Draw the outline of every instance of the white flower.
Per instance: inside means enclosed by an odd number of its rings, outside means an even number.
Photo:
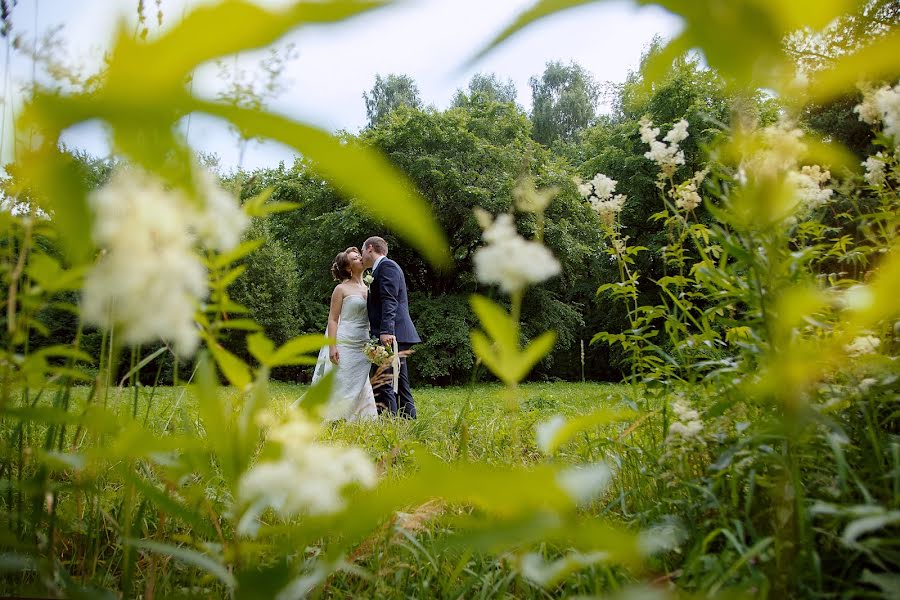
[[[566,419],[561,415],[554,415],[549,419],[539,423],[535,427],[537,446],[544,453],[549,455],[553,441],[559,431],[563,428],[566,423]]]
[[[866,170],[865,180],[871,185],[877,187],[885,184],[885,169],[886,165],[883,153],[879,152],[873,156],[869,156],[866,161],[862,163]]]
[[[848,355],[852,357],[875,353],[881,344],[881,340],[877,337],[873,336],[858,336],[853,339],[850,344],[846,345],[844,348]]]
[[[589,503],[603,493],[612,479],[613,473],[608,465],[601,463],[597,463],[585,466],[572,467],[557,473],[557,484],[579,505]]]
[[[560,273],[560,264],[546,247],[539,243],[525,240],[516,232],[512,216],[508,214],[502,214],[484,231],[483,238],[488,244],[477,250],[473,258],[476,275],[479,281],[486,284],[499,284],[503,290],[509,293],[517,292],[530,284],[539,283]]]
[[[239,496],[242,502],[261,508],[269,506],[284,516],[302,514],[320,515],[340,511],[345,505],[343,490],[354,484],[370,488],[378,481],[375,468],[367,454],[361,449],[322,444],[314,440],[319,429],[298,411],[291,411],[286,422],[273,428],[269,433],[269,439],[280,443],[283,452],[279,460],[262,462],[245,472],[239,481]]]
[[[627,198],[624,194],[617,194],[614,198],[607,200],[600,200],[596,198],[591,198],[591,206],[600,217],[604,224],[611,226],[613,225],[617,216],[622,209]]]
[[[681,119],[673,125],[672,129],[668,132],[664,138],[664,141],[676,144],[679,143],[688,137],[687,128],[688,130],[688,121]]]
[[[660,128],[652,128],[652,122],[645,115],[639,122],[639,131],[641,136],[642,142],[648,144],[657,138],[660,132]]]
[[[137,170],[126,169],[115,172],[108,183],[90,195],[88,201],[95,214],[92,236],[97,244],[106,250],[86,277],[82,297],[82,316],[86,322],[106,328],[119,325],[125,344],[140,344],[164,339],[174,342],[179,352],[185,355],[193,354],[199,340],[193,317],[199,300],[207,295],[206,271],[193,249],[193,241],[188,232],[188,221],[183,198],[166,190],[159,180]]]
[[[796,196],[800,206],[805,212],[810,212],[827,203],[833,194],[833,190],[824,186],[830,178],[830,172],[816,165],[802,167],[801,171],[788,171],[787,180],[795,189]]]
[[[590,183],[593,185],[594,195],[601,200],[605,200],[610,198],[616,187],[617,181],[612,179],[601,173],[597,173]]]
[[[598,551],[585,554],[574,552],[552,562],[546,562],[539,553],[528,553],[520,557],[518,568],[523,577],[541,586],[549,587],[568,575],[575,570],[608,560],[610,556],[608,552]]]
[[[900,146],[900,82],[892,87],[884,86],[874,91],[870,90],[864,90],[864,101],[853,109],[859,114],[859,119],[869,124],[882,123],[885,135],[894,138],[896,143]]]
[[[801,141],[804,134],[801,130],[786,122],[764,128],[756,134],[753,146],[753,153],[745,158],[739,169],[742,173],[743,183],[753,180],[777,179],[796,167],[800,158],[807,151],[807,145]]]
[[[685,156],[678,144],[688,136],[687,131],[688,123],[683,119],[676,123],[664,138],[664,142],[656,139],[660,132],[659,128],[654,128],[648,118],[644,116],[639,123],[639,129],[642,141],[650,146],[650,150],[644,154],[646,158],[655,162],[660,167],[661,171],[657,177],[661,180],[672,176],[679,165],[685,164]]]
[[[703,429],[703,425],[699,413],[688,404],[680,400],[678,400],[671,405],[672,411],[678,420],[673,422],[669,425],[668,434],[666,439],[666,443],[676,443],[680,440],[688,440],[697,436]]]
[[[221,251],[228,251],[235,247],[239,244],[242,234],[249,223],[249,218],[241,209],[235,197],[219,186],[213,175],[204,169],[196,169],[195,176],[198,186],[198,193],[204,203],[203,210],[192,210],[191,224],[196,234],[205,247]]]

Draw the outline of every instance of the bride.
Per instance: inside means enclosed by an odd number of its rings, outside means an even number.
[[[363,347],[370,338],[367,310],[367,299],[368,289],[361,278],[365,269],[361,254],[357,248],[351,247],[337,255],[331,268],[332,275],[338,283],[335,287],[331,298],[326,335],[335,340],[335,344],[322,348],[313,376],[313,385],[333,368],[336,369],[333,389],[323,413],[326,420],[331,421],[341,419],[356,421],[377,418],[377,413],[373,391],[369,378],[371,364],[363,352]]]

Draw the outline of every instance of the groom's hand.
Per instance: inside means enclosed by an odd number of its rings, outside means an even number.
[[[329,353],[330,359],[333,364],[337,365],[339,361],[339,353],[336,347],[335,348],[331,348]]]
[[[380,339],[381,343],[388,347],[392,347],[395,340],[395,336],[391,334],[381,334]]]

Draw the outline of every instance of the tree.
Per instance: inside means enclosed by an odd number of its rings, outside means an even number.
[[[453,107],[462,107],[474,103],[486,103],[490,102],[509,103],[516,103],[517,93],[514,82],[510,79],[503,81],[495,74],[476,73],[468,83],[468,93],[462,90],[457,90],[453,102]]]
[[[533,138],[548,147],[557,140],[568,141],[574,140],[576,133],[588,126],[593,121],[599,96],[599,88],[590,73],[575,62],[566,65],[558,61],[548,62],[541,78],[531,77],[529,83],[532,89],[533,108],[531,117],[533,125]]]
[[[422,108],[422,103],[418,89],[413,78],[404,74],[398,75],[390,74],[383,78],[376,74],[375,83],[368,93],[364,92],[363,96],[366,106],[368,122],[368,127],[374,127],[380,124],[392,112],[400,106],[405,106],[413,108]]]

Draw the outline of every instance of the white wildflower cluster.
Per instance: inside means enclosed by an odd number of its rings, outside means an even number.
[[[702,200],[698,191],[700,186],[705,178],[709,173],[708,169],[696,172],[692,178],[676,186],[669,192],[671,197],[675,200],[676,207],[689,212],[694,210],[701,204]]]
[[[272,425],[267,439],[281,445],[281,456],[279,460],[261,462],[243,474],[239,483],[239,497],[241,502],[254,507],[256,513],[270,507],[283,516],[302,514],[319,515],[337,512],[345,506],[343,491],[353,484],[371,489],[377,482],[376,470],[369,456],[360,448],[324,444],[316,441],[320,428],[297,410],[292,408],[285,419]],[[260,424],[270,424],[273,418],[264,414]]]
[[[670,424],[666,441],[668,443],[676,443],[679,441],[689,440],[696,437],[703,429],[703,424],[697,411],[691,408],[688,404],[681,400],[675,401],[670,407],[677,420]]]
[[[577,505],[585,505],[598,498],[607,488],[613,477],[613,471],[609,466],[603,463],[591,464],[572,467],[558,472],[556,479],[559,486]]]
[[[528,285],[538,283],[559,274],[561,267],[551,252],[542,243],[526,240],[517,233],[512,214],[501,214],[495,220],[485,211],[476,209],[476,217],[484,230],[482,238],[487,244],[478,249],[474,256],[475,273],[479,281],[486,284],[497,284],[508,293],[519,292]]]
[[[801,212],[808,213],[827,203],[833,194],[833,190],[825,186],[831,177],[830,171],[817,165],[802,166],[799,171],[795,170],[789,171],[787,175],[787,180],[793,187],[795,191],[795,196],[801,208]]]
[[[880,338],[869,335],[855,337],[844,349],[850,357],[857,357],[876,353],[881,344]]]
[[[601,173],[597,173],[590,182],[579,183],[579,190],[584,198],[590,202],[592,208],[600,217],[603,223],[608,226],[613,226],[618,215],[624,206],[627,196],[623,194],[613,195],[618,182]]]
[[[208,172],[196,173],[199,201],[178,190],[169,189],[156,177],[133,167],[115,171],[107,184],[89,196],[88,201],[94,213],[92,236],[95,243],[103,249],[100,259],[86,276],[82,299],[82,316],[86,322],[106,328],[121,326],[122,340],[127,344],[139,344],[163,339],[173,342],[182,355],[191,355],[200,340],[193,316],[197,305],[207,294],[207,273],[194,247],[198,244],[224,252],[236,246],[248,220],[232,196],[220,188]]]
[[[642,141],[650,146],[650,150],[644,154],[646,158],[653,161],[660,167],[659,181],[658,185],[662,186],[663,180],[671,178],[674,174],[679,165],[685,164],[684,152],[680,148],[679,144],[688,137],[688,122],[683,119],[674,124],[670,131],[665,136],[661,142],[658,138],[660,131],[646,116],[639,121],[639,130]]]
[[[800,159],[809,147],[802,141],[803,135],[802,130],[783,122],[760,130],[753,153],[743,161],[739,170],[739,179],[744,183],[771,180],[782,180],[792,192],[792,203],[785,207],[785,212],[782,217],[793,223],[798,218],[791,213],[797,213],[801,216],[806,216],[829,201],[833,195],[833,190],[825,186],[832,178],[829,170],[818,165],[800,165]]]
[[[871,125],[882,124],[884,134],[894,140],[896,147],[900,150],[900,82],[893,86],[886,85],[876,89],[864,89],[864,101],[853,109],[859,114],[860,120]]]
[[[871,185],[875,187],[882,187],[886,182],[886,157],[881,151],[867,158],[862,164],[866,168],[865,180]]]

